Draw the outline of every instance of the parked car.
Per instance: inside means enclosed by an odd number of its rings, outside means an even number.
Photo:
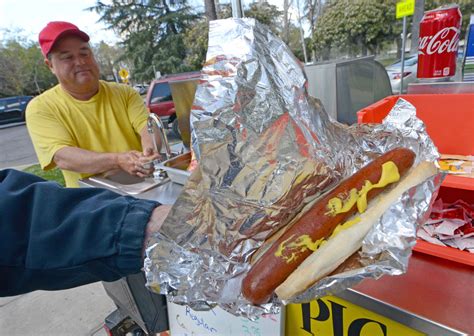
[[[418,57],[415,53],[415,55],[407,56],[404,61],[403,85],[402,92],[406,94],[407,90],[408,84],[413,83],[417,81],[417,67]],[[401,60],[397,61],[397,62],[390,65],[385,68],[389,77],[392,88],[393,93],[395,94],[400,92],[400,86],[402,74],[401,73]]]
[[[145,95],[146,94],[149,87],[149,85],[147,84],[136,84],[132,87],[141,95]]]
[[[9,123],[20,122],[25,121],[25,113],[26,107],[28,103],[34,96],[13,96],[15,97],[0,98],[0,125],[8,124]]]
[[[414,55],[406,56],[405,60],[404,71],[403,88],[402,92],[406,93],[409,84],[418,82],[417,76],[418,58],[417,54]],[[401,73],[401,60],[386,67],[387,73],[389,77],[392,88],[393,93],[397,95],[400,91]],[[460,81],[462,74],[462,64],[464,53],[464,49],[461,45],[458,49],[456,59],[456,73],[454,76],[454,80]]]
[[[176,111],[171,89],[170,84],[183,81],[196,80],[200,78],[200,72],[188,72],[171,75],[167,75],[151,82],[146,99],[146,105],[151,113],[154,113],[160,117],[166,128],[171,125],[173,133],[177,136],[181,137],[178,125],[177,120]]]

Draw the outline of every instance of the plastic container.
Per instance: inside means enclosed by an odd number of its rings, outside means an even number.
[[[396,102],[400,97],[412,103],[416,108],[418,117],[424,121],[428,133],[438,148],[439,152],[445,154],[474,155],[474,94],[426,94],[408,95],[397,95],[387,97],[357,112],[358,120],[359,123],[380,123],[392,108]]]
[[[188,171],[187,169],[191,161],[191,152],[186,152],[188,153],[181,154],[165,161],[160,163],[156,168],[164,170],[167,174],[171,181],[183,185],[185,185],[187,181],[191,174],[191,171]]]
[[[412,103],[416,108],[417,116],[425,123],[427,131],[441,154],[474,155],[474,94],[426,94],[408,95],[396,95],[387,97],[357,112],[358,123],[380,123],[391,110],[400,97]],[[474,179],[465,177],[448,175],[443,183],[438,196],[446,202],[453,202],[458,199],[462,199],[470,203],[474,203]],[[474,254],[449,247],[438,246],[419,239],[414,249],[418,252],[425,253],[469,265],[474,267]]]

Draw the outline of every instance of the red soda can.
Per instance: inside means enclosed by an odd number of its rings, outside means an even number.
[[[425,12],[421,22],[420,23],[419,36],[417,77],[421,79],[446,79],[455,75],[456,67],[456,60],[461,28],[461,13],[458,5],[452,5],[450,6],[432,10]]]

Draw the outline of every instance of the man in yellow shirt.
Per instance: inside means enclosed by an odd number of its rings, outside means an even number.
[[[136,91],[126,85],[99,80],[99,68],[88,42],[90,37],[69,22],[51,22],[39,33],[39,41],[46,64],[58,80],[59,84],[33,99],[29,104],[26,111],[27,127],[41,166],[45,170],[59,167],[62,171],[68,187],[78,187],[78,179],[101,173],[110,173],[121,169],[132,175],[143,177],[152,173],[151,168],[145,168],[147,163],[159,157],[153,150],[153,142],[147,132],[146,123],[148,114],[141,98]]]

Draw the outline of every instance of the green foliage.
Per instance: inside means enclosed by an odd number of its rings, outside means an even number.
[[[250,4],[249,8],[245,12],[246,17],[254,18],[261,23],[266,25],[270,28],[273,33],[278,34],[280,30],[279,27],[279,23],[283,13],[283,12],[277,9],[279,8],[266,2],[255,2]]]
[[[123,49],[116,46],[111,46],[106,43],[102,41],[98,44],[92,46],[96,60],[99,65],[102,79],[114,78],[114,71],[117,71],[119,67],[117,64],[122,57],[124,52]]]
[[[201,19],[195,23],[192,28],[188,29],[185,34],[184,40],[184,44],[186,48],[186,52],[185,63],[193,70],[198,70],[202,69],[203,64],[205,60],[207,50],[208,42],[208,32],[209,28],[207,19]]]
[[[359,54],[366,55],[368,51],[373,54],[377,53],[377,49],[384,41],[395,39],[401,32],[401,25],[395,18],[395,0],[360,0],[356,1],[346,0],[335,0],[327,4],[317,24],[313,38],[313,48],[321,59],[329,59],[331,49],[336,49],[354,56]]]
[[[400,59],[396,57],[388,57],[390,58],[377,59],[378,62],[384,67],[386,67],[392,64],[398,60]]]
[[[270,28],[273,33],[278,34],[280,33],[280,23],[282,16],[283,12],[278,9],[275,5],[272,5],[266,2],[255,2],[250,4],[248,8],[244,10],[245,17],[257,19],[261,23],[266,25]],[[222,4],[220,8],[218,15],[220,19],[224,19],[232,17],[232,10],[230,4]]]
[[[184,33],[196,17],[192,12],[185,0],[176,0],[168,2],[168,0],[146,0],[140,1],[112,0],[110,4],[106,4],[100,1],[88,10],[97,12],[100,16],[100,20],[113,29],[123,38],[124,56],[133,63],[134,77],[137,81],[147,81],[154,77],[155,70],[164,73],[173,73],[189,70],[184,61],[186,54],[184,43]]]
[[[205,59],[208,43],[208,35],[209,29],[207,20],[203,18],[194,23],[194,26],[186,31],[185,43],[186,53],[185,64],[193,70],[197,70],[201,69]],[[253,18],[268,26],[272,32],[278,35],[281,33],[279,27],[282,15],[282,12],[275,6],[265,2],[258,2],[250,4],[248,8],[244,11],[246,17]],[[299,37],[299,33],[296,27],[292,26],[293,30],[290,34],[293,42],[288,44],[298,58],[303,59],[303,54]],[[224,19],[232,17],[231,4],[220,4],[218,15],[219,19]],[[293,34],[296,29],[297,35]]]
[[[318,19],[312,41],[312,47],[320,59],[329,59],[335,51],[353,56],[370,54],[376,54],[383,44],[398,39],[402,28],[402,20],[396,20],[395,15],[396,0],[333,0],[327,2],[321,14]],[[470,0],[458,0],[463,19],[461,38],[464,38],[469,17],[474,11],[474,2]],[[425,0],[425,11],[453,3],[453,0]],[[410,17],[407,22],[411,23]]]
[[[289,24],[289,35],[288,46],[293,53],[299,60],[304,61],[304,53],[301,42],[301,36],[299,28],[292,24]],[[311,48],[311,41],[310,37],[305,39],[305,44],[307,52],[312,49]],[[310,59],[310,55],[306,55],[309,57]]]
[[[0,97],[20,95],[35,95],[40,93],[53,86],[57,83],[56,79],[44,63],[44,59],[36,43],[28,41],[19,35],[17,38],[12,37],[5,41],[0,46]]]
[[[474,14],[474,0],[459,0],[455,1],[449,0],[425,0],[425,11],[433,9],[440,7],[444,5],[458,4],[462,15],[462,25],[460,39],[464,39],[466,35],[467,28],[471,14]]]
[[[47,171],[42,170],[39,164],[36,164],[23,169],[23,171],[40,177],[46,180],[58,182],[61,186],[65,186],[65,183],[64,178],[61,171],[57,168],[52,169]]]

